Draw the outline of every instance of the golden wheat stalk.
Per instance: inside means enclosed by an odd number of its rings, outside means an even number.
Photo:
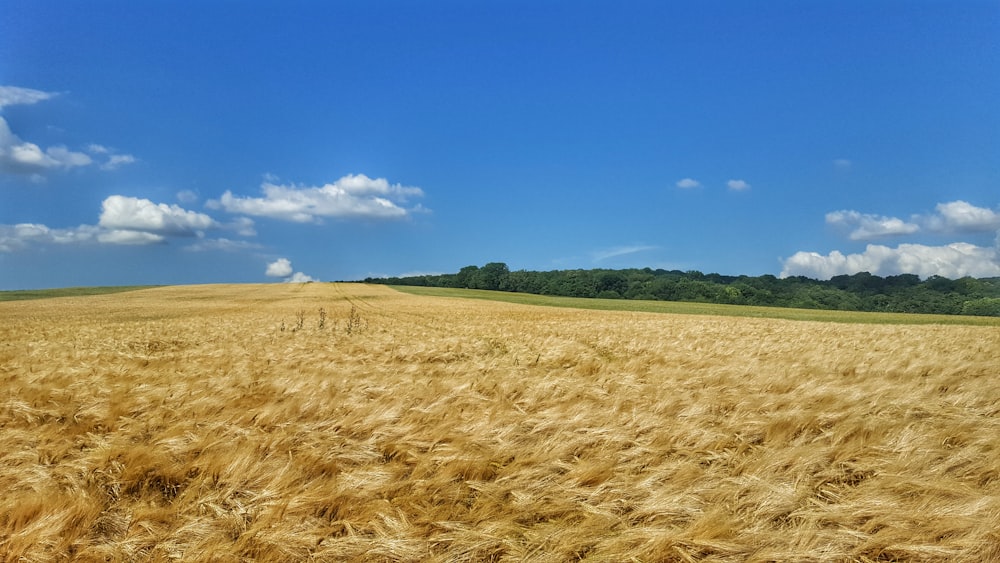
[[[116,295],[0,303],[0,558],[6,561],[110,560],[327,561],[1000,561],[1000,331],[997,327],[853,325],[743,318],[584,311],[404,295],[382,287],[329,284],[160,288]]]

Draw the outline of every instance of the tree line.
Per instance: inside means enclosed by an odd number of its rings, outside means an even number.
[[[604,269],[540,271],[510,270],[504,262],[494,262],[481,266],[467,266],[454,274],[364,279],[364,283],[478,289],[573,297],[677,301],[855,311],[925,313],[1000,316],[1000,278],[980,278],[964,277],[956,280],[934,275],[922,281],[916,274],[906,274],[882,277],[867,272],[836,276],[828,280],[818,280],[800,276],[778,278],[772,275],[752,276],[730,276],[713,273],[645,268],[617,270]]]

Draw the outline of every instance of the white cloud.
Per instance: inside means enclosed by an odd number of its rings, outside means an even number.
[[[55,146],[44,150],[36,144],[22,140],[10,130],[9,126],[4,118],[0,116],[0,171],[11,173],[28,174],[51,168],[70,168],[89,165],[93,162],[90,156],[84,153],[72,151],[63,146]]]
[[[71,151],[64,146],[53,146],[46,150],[46,154],[59,166],[68,167],[85,166],[90,164],[94,161],[89,156],[84,153]]]
[[[741,179],[732,179],[727,182],[727,187],[731,190],[738,191],[742,191],[750,189],[751,185],[745,181]]]
[[[200,239],[193,244],[186,246],[184,249],[188,251],[197,252],[217,251],[232,252],[259,249],[263,247],[259,244],[247,241],[233,240],[225,238],[217,239]]]
[[[119,154],[114,150],[99,144],[89,144],[86,150],[93,155],[107,156],[106,161],[99,166],[103,170],[114,170],[126,164],[130,164],[138,161],[133,155],[127,154]]]
[[[691,178],[684,178],[678,181],[674,184],[679,188],[684,189],[690,189],[697,188],[701,186],[700,182]]]
[[[256,236],[255,224],[252,219],[245,217],[239,217],[233,221],[221,226],[225,229],[235,231],[238,235],[248,237]]]
[[[16,105],[29,105],[55,97],[58,93],[52,93],[26,88],[11,86],[0,86],[0,109],[7,106]]]
[[[613,258],[641,252],[656,249],[656,246],[642,245],[635,245],[631,246],[622,246],[604,249],[592,253],[593,262],[598,262]]]
[[[133,156],[128,154],[111,154],[107,161],[100,165],[101,170],[113,170],[117,169],[123,165],[135,163],[137,159]]]
[[[165,237],[152,233],[123,229],[109,230],[93,225],[83,225],[74,228],[56,229],[42,224],[24,223],[15,225],[0,225],[0,252],[10,252],[22,250],[33,244],[59,244],[57,245],[92,243],[119,245],[141,245],[165,242]]]
[[[299,283],[316,282],[321,281],[317,279],[307,275],[301,272],[295,272],[292,276],[285,280],[284,279],[285,283]]]
[[[126,245],[142,245],[157,244],[165,242],[164,236],[149,232],[124,229],[114,229],[101,232],[97,237],[98,241],[105,244]]]
[[[97,225],[83,225],[74,228],[56,229],[42,224],[24,223],[13,225],[0,225],[0,252],[12,252],[22,250],[32,245],[86,243],[117,245],[144,245],[164,243],[171,237],[197,237],[200,242],[187,246],[191,250],[222,250],[231,251],[260,248],[259,244],[222,238],[215,240],[203,240],[205,231],[211,229],[223,229],[237,232],[240,236],[251,236],[255,234],[252,219],[242,217],[227,224],[220,224],[207,215],[184,209],[176,205],[158,204],[146,199],[114,195],[106,198],[102,204],[102,211]],[[290,266],[286,275],[291,274]]]
[[[920,228],[917,224],[905,222],[898,218],[864,214],[851,210],[843,210],[828,213],[825,218],[827,224],[852,230],[849,235],[850,240],[868,240],[885,236],[911,234],[917,232]]]
[[[423,271],[417,270],[401,273],[394,276],[368,276],[371,277],[412,277],[431,276],[435,276],[444,275],[450,272],[430,271]]]
[[[0,116],[0,172],[15,174],[27,174],[36,182],[43,178],[39,172],[55,169],[67,169],[92,165],[96,162],[91,156],[83,152],[74,151],[60,145],[54,146],[44,149],[37,144],[23,140],[12,132],[7,121]],[[32,104],[52,98],[58,94],[11,86],[0,86],[0,110],[5,106]],[[97,144],[89,144],[86,150],[92,155],[107,155],[107,159],[98,166],[104,170],[113,170],[137,160],[132,155],[118,154],[104,146]]]
[[[887,236],[907,235],[925,231],[944,233],[968,233],[987,232],[1000,229],[1000,212],[986,208],[978,207],[961,200],[937,204],[933,214],[913,215],[909,222],[899,218],[863,213],[852,210],[842,210],[831,212],[826,215],[826,223],[849,231],[849,239],[854,240],[869,240]]]
[[[99,231],[97,227],[87,225],[66,229],[52,229],[43,224],[27,223],[12,225],[0,225],[0,252],[11,252],[25,248],[29,244],[33,243],[40,244],[66,244],[86,242],[94,240]]]
[[[275,184],[266,180],[261,187],[264,197],[245,197],[233,195],[231,191],[226,191],[219,200],[209,202],[210,207],[224,209],[228,212],[254,216],[261,216],[302,223],[319,221],[322,217],[395,219],[402,218],[419,209],[407,209],[401,205],[410,197],[423,195],[422,189],[389,183],[383,178],[372,179],[362,174],[345,176],[333,183],[317,187]]]
[[[843,158],[839,158],[834,160],[833,159],[833,164],[837,169],[844,170],[849,170],[853,164],[851,160]]]
[[[928,229],[935,231],[952,232],[985,232],[1000,229],[1000,213],[987,208],[978,207],[961,200],[941,203],[936,206],[936,214],[921,218]]]
[[[207,215],[184,209],[176,205],[156,204],[149,200],[118,195],[113,195],[104,200],[99,221],[100,226],[110,230],[122,230],[181,236],[192,236],[202,234],[204,230],[217,226],[216,222]]]
[[[266,270],[265,275],[269,277],[277,277],[284,278],[283,283],[302,283],[320,281],[301,272],[295,272],[293,275],[293,269],[290,261],[285,258],[279,258],[273,262],[269,263]]]
[[[845,255],[836,250],[825,256],[815,252],[798,252],[784,262],[781,277],[800,275],[814,278],[825,279],[842,274],[853,274],[863,271],[882,276],[910,273],[924,277],[938,275],[954,279],[966,276],[979,277],[1000,276],[1000,250],[960,242],[941,246],[928,246],[917,244],[901,244],[895,248],[879,245],[868,245],[863,253]]]
[[[195,191],[189,190],[182,190],[176,193],[176,199],[182,203],[189,204],[197,202],[199,199],[199,195]]]
[[[152,233],[124,229],[108,230],[92,225],[83,225],[73,228],[57,229],[41,224],[23,223],[14,225],[0,225],[0,252],[11,252],[24,249],[31,244],[56,244],[60,245],[98,242],[102,244],[125,245],[141,245],[165,242],[165,237]]]
[[[291,275],[293,271],[290,260],[284,258],[280,258],[275,261],[267,265],[265,275],[269,277],[286,277]]]

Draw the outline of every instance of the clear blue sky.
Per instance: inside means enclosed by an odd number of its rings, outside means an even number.
[[[828,276],[865,270],[880,274],[1000,276],[1000,1],[687,1],[683,2],[465,1],[282,2],[5,0],[0,17],[0,289],[93,285],[360,279],[367,276],[454,272],[466,265],[503,260],[513,269],[654,267],[731,274]]]

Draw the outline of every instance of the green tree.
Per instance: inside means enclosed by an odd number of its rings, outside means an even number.
[[[475,285],[469,286],[477,289],[494,290],[506,290],[508,285],[508,280],[510,273],[508,266],[504,263],[500,262],[493,262],[485,265],[476,272],[472,279]]]
[[[1000,298],[991,298],[987,297],[973,300],[965,301],[962,306],[961,311],[962,315],[995,316],[1000,317]]]
[[[471,288],[473,281],[476,277],[479,270],[478,266],[472,265],[461,268],[460,272],[455,275],[453,287],[460,288]]]

